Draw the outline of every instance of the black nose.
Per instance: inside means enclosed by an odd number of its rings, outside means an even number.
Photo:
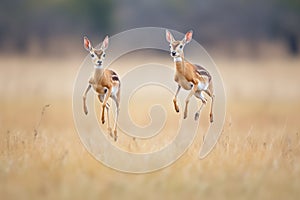
[[[176,54],[177,53],[173,51],[172,54],[172,56],[175,56]]]
[[[98,65],[101,65],[102,63],[102,61],[97,61]]]

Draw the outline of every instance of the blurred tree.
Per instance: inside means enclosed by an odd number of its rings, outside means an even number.
[[[110,0],[67,0],[65,6],[70,13],[73,19],[75,19],[84,24],[87,25],[90,30],[95,31],[107,32],[111,29],[112,25],[112,12],[114,5],[114,1]]]
[[[300,20],[300,1],[298,0],[276,0],[278,1],[281,6],[282,4],[281,10],[285,11],[286,12],[281,12],[279,16],[279,28],[281,29],[279,32],[284,38],[285,41],[289,52],[291,55],[295,55],[299,54],[299,46],[300,28],[299,24]]]
[[[16,46],[16,50],[22,52],[26,50],[28,43],[28,32],[26,28],[26,26],[28,23],[27,19],[28,15],[27,9],[28,11],[28,9],[27,5],[25,1],[17,0],[2,0],[0,10],[0,43],[2,46],[7,39],[8,38],[13,38],[11,42]]]
[[[65,34],[73,35],[79,33],[92,31],[90,32],[108,32],[112,25],[112,19],[113,0],[67,0],[63,1],[57,0],[50,1],[30,0],[2,0],[0,8],[0,48],[6,48],[8,46],[15,51],[16,50],[23,52],[27,51],[30,40],[37,38],[42,50],[47,51],[47,43],[50,37],[60,37]]]
[[[300,1],[298,0],[278,0],[280,3],[285,4],[291,8],[299,11],[300,9]]]
[[[289,49],[289,52],[293,55],[297,55],[299,52],[299,45],[298,38],[296,34],[291,33],[288,37],[287,35],[287,41]]]
[[[62,40],[71,36],[77,36],[83,34],[93,35],[94,34],[100,35],[111,31],[118,32],[130,28],[142,26],[157,26],[166,27],[184,32],[191,28],[195,31],[195,38],[203,42],[211,42],[210,44],[218,44],[225,41],[231,46],[235,42],[241,40],[257,42],[261,40],[278,39],[285,42],[291,53],[295,54],[299,53],[300,29],[299,23],[300,19],[300,0],[267,0],[263,1],[257,0],[212,0],[208,1],[190,0],[168,0],[164,1],[158,0],[42,0],[1,0],[0,13],[0,48],[5,49],[8,47],[13,50],[26,51],[32,39],[37,44],[45,51],[50,46],[53,39],[61,38]]]

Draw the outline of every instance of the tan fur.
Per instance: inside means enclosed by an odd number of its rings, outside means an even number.
[[[97,94],[99,100],[102,104],[101,120],[104,125],[105,119],[104,113],[106,108],[107,114],[108,126],[109,134],[113,137],[116,142],[117,138],[117,122],[119,113],[120,95],[120,84],[121,86],[120,80],[117,74],[113,71],[109,69],[104,69],[102,65],[104,58],[106,48],[103,47],[105,40],[107,40],[106,47],[108,43],[108,37],[104,39],[101,49],[97,50],[92,47],[90,42],[85,36],[84,41],[85,48],[89,51],[93,61],[95,68],[93,74],[89,79],[88,83],[89,83],[83,95],[83,104],[84,114],[88,114],[86,103],[86,96],[89,91],[92,87]],[[111,98],[115,101],[117,109],[116,117],[114,127],[114,137],[112,134],[112,129],[110,128],[109,117],[109,108],[108,99]],[[112,93],[114,89],[117,93]]]
[[[188,104],[191,96],[195,95],[196,97],[201,99],[202,103],[201,107],[195,114],[195,120],[199,119],[199,114],[203,106],[207,102],[206,98],[202,94],[203,91],[209,96],[210,96],[212,100],[211,104],[210,117],[210,122],[213,122],[213,110],[214,94],[213,87],[212,78],[208,71],[204,68],[198,65],[192,64],[184,59],[184,54],[183,49],[186,44],[191,41],[192,31],[190,31],[186,34],[184,39],[180,41],[176,41],[170,32],[166,30],[166,39],[170,42],[170,46],[171,56],[176,59],[175,64],[176,71],[174,79],[178,84],[178,88],[175,94],[173,101],[176,112],[179,112],[179,108],[177,102],[177,96],[182,86],[185,90],[191,90],[191,91],[186,99],[186,102],[184,114],[185,119],[187,115]],[[201,85],[205,85],[208,87],[205,89],[198,88],[198,87],[199,83]]]
[[[93,87],[95,91],[99,94],[104,94],[104,88],[110,89],[114,86],[118,87],[119,85],[119,81],[114,81],[112,78],[114,72],[112,70],[106,69],[95,69],[93,75],[90,77],[89,82]]]
[[[175,62],[176,69],[175,80],[177,83],[180,79],[185,79],[186,81],[191,82],[195,85],[197,85],[199,82],[206,83],[208,82],[208,78],[200,75],[196,72],[197,68],[196,66],[192,64],[185,60],[184,59],[182,56],[183,62]],[[177,79],[178,81],[176,81]]]

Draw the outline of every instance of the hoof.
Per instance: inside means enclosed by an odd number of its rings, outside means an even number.
[[[184,119],[188,118],[187,117],[187,114],[184,114]]]
[[[114,134],[114,140],[116,143],[118,136],[117,135],[117,131],[115,129]]]
[[[197,121],[199,118],[199,113],[197,111],[195,114],[194,120]]]
[[[110,128],[108,128],[108,132],[111,138],[112,137],[113,139],[112,129]]]
[[[178,113],[179,112],[179,108],[177,104],[177,103],[174,102],[174,107],[176,112]]]
[[[214,116],[210,115],[210,123],[214,122],[213,121],[213,117]]]

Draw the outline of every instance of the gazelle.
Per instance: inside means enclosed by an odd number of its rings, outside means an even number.
[[[89,78],[88,85],[83,95],[83,106],[84,112],[87,116],[88,112],[86,102],[86,96],[92,86],[97,95],[99,100],[102,104],[102,108],[101,119],[103,125],[105,122],[104,110],[107,109],[107,117],[108,129],[110,136],[114,138],[115,142],[117,139],[117,124],[119,112],[120,96],[120,84],[121,86],[120,80],[117,74],[113,71],[109,69],[104,69],[103,64],[105,57],[105,50],[107,49],[109,42],[108,36],[106,36],[102,43],[101,49],[95,49],[87,37],[84,37],[84,45],[85,49],[89,52],[93,62],[94,66],[94,71],[93,75]],[[110,126],[109,119],[109,108],[108,99],[112,98],[116,104],[116,113],[114,127],[114,135],[112,134],[112,130]]]
[[[193,95],[201,100],[202,104],[195,114],[195,120],[198,120],[202,107],[206,104],[207,100],[203,95],[203,91],[204,92],[211,97],[210,122],[213,123],[213,113],[214,93],[213,88],[212,77],[206,69],[198,65],[189,63],[188,61],[184,59],[184,54],[183,50],[186,44],[192,40],[193,31],[188,31],[183,39],[179,41],[174,39],[173,35],[166,29],[166,39],[170,44],[170,53],[171,57],[173,57],[176,69],[175,77],[175,81],[179,84],[173,100],[174,105],[176,112],[179,112],[179,108],[177,102],[177,97],[180,90],[182,88],[186,90],[191,90],[185,101],[184,120],[187,116],[188,108],[188,104],[190,99]]]

